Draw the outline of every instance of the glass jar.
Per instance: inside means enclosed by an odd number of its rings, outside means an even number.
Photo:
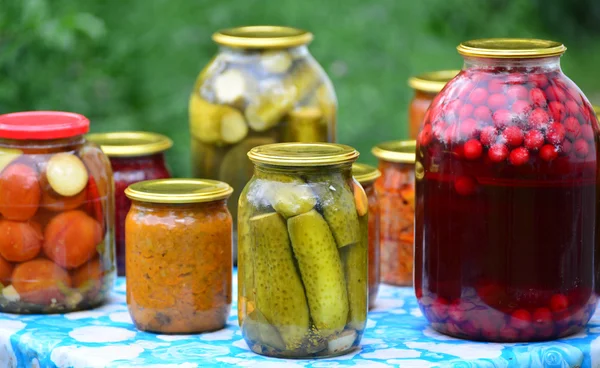
[[[321,143],[283,143],[256,147],[247,154],[255,165],[255,174],[243,190],[239,204],[238,312],[242,334],[252,351],[269,356],[303,358],[342,355],[358,346],[366,324],[368,284],[368,202],[364,189],[352,178],[351,165],[358,156],[358,152],[349,146]]]
[[[141,330],[167,334],[198,333],[217,330],[224,327],[230,311],[232,287],[232,259],[231,255],[232,221],[226,202],[233,190],[230,186],[219,181],[194,179],[163,179],[138,182],[128,187],[125,193],[133,202],[125,223],[126,236],[127,302],[130,314],[137,328]]]
[[[367,196],[368,202],[368,236],[369,240],[368,269],[368,283],[369,309],[373,308],[378,293],[380,282],[380,247],[379,243],[380,231],[380,213],[377,195],[374,186],[374,182],[381,174],[376,168],[362,163],[354,163],[352,166],[352,175],[363,188]]]
[[[597,120],[588,101],[579,88],[561,72],[559,59],[566,49],[561,43],[528,39],[488,39],[464,42],[457,48],[465,59],[464,70],[444,88],[430,107],[418,138],[416,172],[415,290],[421,309],[436,330],[453,336],[479,340],[514,342],[552,339],[572,334],[585,326],[595,309],[594,278],[598,272],[596,252],[597,247],[599,211],[597,154],[598,136]]]
[[[115,277],[114,248],[114,200],[112,174],[109,161],[99,147],[83,138],[89,129],[89,120],[83,116],[75,113],[47,111],[33,111],[0,115],[0,235],[0,312],[21,313],[49,313],[68,312],[96,307],[104,302],[113,286]]]
[[[379,160],[379,169],[381,175],[374,184],[378,197],[381,221],[380,230],[381,278],[384,283],[400,286],[413,286],[413,265],[415,194],[415,141],[391,141],[382,143],[374,147],[372,152]]]
[[[439,71],[425,73],[409,78],[408,84],[414,91],[414,95],[409,105],[409,135],[410,139],[416,139],[418,133],[426,112],[431,103],[439,92],[443,89],[447,82],[456,76],[461,71],[457,70],[443,70]]]
[[[213,39],[219,46],[219,52],[198,76],[189,101],[189,111],[191,142],[192,174],[197,177],[215,179],[229,183],[235,189],[228,206],[234,218],[234,240],[236,235],[237,204],[241,191],[253,174],[253,166],[246,156],[247,152],[255,146],[280,142],[335,142],[337,101],[331,81],[309,51],[307,45],[312,41],[313,35],[306,31],[287,27],[265,26],[252,26],[221,30],[213,35]]]
[[[113,172],[115,187],[115,198],[116,210],[115,214],[116,228],[116,255],[118,275],[125,276],[125,219],[132,203],[123,191],[130,185],[139,181],[170,178],[171,174],[166,164],[164,152],[172,146],[172,141],[164,135],[147,132],[112,132],[104,133],[89,134],[86,138],[90,141],[100,145],[104,153],[109,157]]]

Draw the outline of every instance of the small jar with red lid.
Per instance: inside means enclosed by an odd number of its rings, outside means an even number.
[[[75,113],[48,111],[33,111],[0,115],[0,312],[21,313],[59,313],[92,308],[103,303],[113,285],[116,273],[114,254],[114,201],[112,173],[108,159],[97,145],[88,142],[84,135],[89,131],[89,120],[83,116]]]
[[[140,181],[171,178],[171,174],[165,159],[165,152],[173,145],[172,140],[163,135],[149,132],[113,132],[109,133],[98,133],[86,135],[88,140],[99,145],[105,154],[109,157],[114,177],[115,187],[115,203],[116,255],[118,275],[125,276],[125,219],[131,206],[131,201],[124,193],[126,188],[130,185]]]
[[[566,336],[581,330],[594,313],[597,301],[598,249],[600,214],[598,155],[598,123],[591,105],[583,93],[560,69],[560,57],[567,49],[558,42],[529,39],[486,39],[464,42],[457,48],[465,61],[464,68],[435,99],[428,111],[417,140],[416,157],[415,290],[421,309],[435,330],[454,336],[469,339],[505,342],[550,340]]]

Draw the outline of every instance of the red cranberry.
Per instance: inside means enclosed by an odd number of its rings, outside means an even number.
[[[577,156],[577,157],[584,158],[588,155],[589,151],[589,145],[587,141],[583,139],[579,139],[574,142],[573,147]]]
[[[470,102],[474,105],[480,105],[486,102],[488,95],[488,93],[486,89],[482,88],[477,88],[473,90],[469,96],[469,98]]]
[[[539,152],[539,156],[545,161],[551,161],[557,158],[558,156],[558,152],[555,146],[550,144],[545,144],[547,145],[542,146]]]
[[[558,101],[553,101],[549,103],[548,107],[551,115],[555,122],[556,121],[561,121],[565,118],[566,114],[566,109],[564,105],[560,102]]]
[[[524,141],[525,147],[529,149],[530,150],[537,150],[541,148],[544,142],[544,137],[542,133],[538,130],[530,130],[525,136]]]
[[[545,110],[541,108],[536,108],[536,109],[532,111],[528,118],[528,122],[531,128],[542,129],[544,129],[547,124],[548,124],[549,120],[549,116]]]
[[[480,134],[480,141],[483,145],[488,146],[489,146],[494,143],[495,143],[497,136],[497,129],[491,126],[488,126],[483,128]]]
[[[551,324],[552,322],[552,315],[551,310],[545,307],[536,308],[532,316],[532,319],[535,324],[539,326],[546,326]]]
[[[489,81],[488,86],[487,88],[490,93],[498,93],[503,91],[505,83],[503,79],[498,78],[494,78]]]
[[[497,110],[493,115],[493,121],[496,127],[500,129],[505,127],[507,125],[512,121],[512,113],[507,110],[501,109],[503,110]]]
[[[507,95],[509,99],[513,101],[518,100],[524,100],[528,99],[529,92],[528,92],[527,88],[521,85],[513,85],[507,88]]]
[[[475,181],[472,177],[468,176],[460,176],[455,179],[454,186],[457,193],[463,196],[467,196],[473,194],[475,191],[476,185]]]
[[[523,132],[519,127],[515,126],[508,126],[510,127],[505,128],[502,134],[505,139],[507,144],[514,147],[520,146],[523,142]]]
[[[579,106],[576,101],[572,100],[570,100],[565,102],[565,108],[568,114],[569,114],[572,116],[576,116],[580,113],[579,108]]]
[[[518,115],[525,115],[531,111],[532,107],[528,101],[522,100],[518,100],[513,103],[511,108],[512,112]]]
[[[572,148],[572,143],[568,140],[564,140],[559,147],[559,150],[561,154],[566,156],[567,155],[571,152]]]
[[[431,308],[431,312],[434,314],[436,321],[440,322],[446,319],[448,315],[448,303],[445,299],[441,297],[437,297],[430,307]]]
[[[524,164],[528,162],[529,160],[529,152],[526,148],[522,147],[518,147],[518,148],[513,149],[510,154],[509,161],[515,166],[519,166]]]
[[[529,81],[531,81],[536,87],[541,88],[545,88],[548,84],[548,79],[546,75],[544,74],[530,74],[529,77]]]
[[[461,101],[457,99],[455,99],[445,104],[444,109],[444,114],[445,118],[450,120],[452,121],[458,114],[459,109],[462,105]]]
[[[472,113],[474,109],[473,105],[469,104],[465,104],[460,108],[459,113],[459,118],[463,119],[468,117],[471,116]]]
[[[531,314],[525,309],[518,309],[511,314],[510,323],[512,326],[518,329],[523,329],[529,326],[531,322]]]
[[[464,156],[466,159],[473,160],[478,159],[481,155],[483,150],[482,145],[479,140],[475,139],[471,139],[464,144]]]
[[[542,90],[538,88],[532,88],[529,92],[529,98],[532,104],[537,107],[542,107],[546,106],[546,96]]]
[[[469,118],[461,122],[460,125],[459,130],[462,137],[462,138],[467,139],[471,138],[475,136],[476,136],[477,126],[477,122],[473,119]]]
[[[563,125],[566,133],[566,135],[569,139],[573,140],[579,136],[581,132],[581,127],[577,118],[573,117],[568,117],[563,121]]]
[[[474,109],[473,116],[477,119],[484,122],[488,122],[492,120],[492,113],[490,109],[486,106],[481,105]]]
[[[504,94],[496,93],[491,95],[490,95],[487,100],[487,104],[490,109],[496,110],[504,107],[507,103],[507,98]],[[509,87],[509,92],[510,92],[512,87],[513,88],[517,86],[513,86]]]
[[[466,314],[465,313],[460,307],[459,303],[455,302],[448,307],[448,315],[454,322],[459,323],[463,322],[466,318]]]
[[[581,137],[586,140],[590,142],[593,142],[594,140],[594,136],[595,134],[591,125],[589,124],[583,124],[585,125],[581,125]]]
[[[513,328],[509,327],[504,327],[500,332],[500,336],[503,340],[508,341],[516,341],[519,335],[518,331]]]
[[[425,147],[429,145],[433,139],[433,135],[432,128],[430,124],[426,124],[423,128],[421,132],[419,134],[419,139],[420,145]]]
[[[550,303],[550,307],[552,311],[552,312],[557,313],[562,312],[568,308],[568,299],[565,295],[561,294],[554,294],[551,298]]]
[[[565,93],[560,87],[556,86],[550,86],[545,89],[545,93],[547,97],[548,100],[553,101],[561,101],[566,99],[566,95]]]
[[[565,138],[566,133],[565,129],[563,125],[557,122],[550,124],[546,138],[549,143],[557,145],[561,143]]]
[[[507,146],[503,144],[495,144],[490,147],[490,148],[488,152],[488,156],[491,161],[494,162],[500,162],[504,161],[507,157],[509,153]]]

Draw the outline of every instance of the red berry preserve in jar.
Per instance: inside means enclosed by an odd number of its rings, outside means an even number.
[[[526,39],[488,39],[464,42],[457,48],[465,60],[464,68],[435,99],[427,113],[417,140],[415,240],[415,291],[422,311],[434,329],[446,334],[467,339],[504,342],[545,340],[559,338],[576,332],[586,325],[596,307],[595,274],[598,270],[595,259],[598,235],[598,125],[593,109],[579,88],[561,72],[559,59],[566,49],[562,44],[549,41]]]
[[[171,177],[170,170],[166,167],[164,152],[172,146],[172,141],[164,135],[148,132],[113,132],[111,133],[104,133],[88,134],[87,139],[101,146],[104,153],[109,157],[114,177],[115,187],[115,218],[116,240],[117,268],[119,276],[125,276],[125,220],[131,206],[131,201],[124,193],[125,189],[130,185],[141,181],[159,179],[166,179]]]

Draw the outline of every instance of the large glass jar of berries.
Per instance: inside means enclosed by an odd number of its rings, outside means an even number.
[[[95,307],[103,302],[111,289],[116,272],[114,257],[114,203],[112,174],[109,161],[99,147],[86,141],[83,135],[89,131],[89,120],[80,114],[46,111],[36,111],[0,115],[0,312],[27,313],[47,313],[66,312]]]
[[[422,310],[434,329],[447,334],[468,339],[511,342],[554,339],[574,333],[586,325],[596,307],[595,283],[599,214],[597,150],[598,146],[598,125],[593,109],[581,91],[561,70],[559,59],[566,49],[561,43],[532,39],[488,39],[464,42],[457,48],[465,60],[463,71],[448,84],[430,106],[418,137],[416,172],[415,290]]]

